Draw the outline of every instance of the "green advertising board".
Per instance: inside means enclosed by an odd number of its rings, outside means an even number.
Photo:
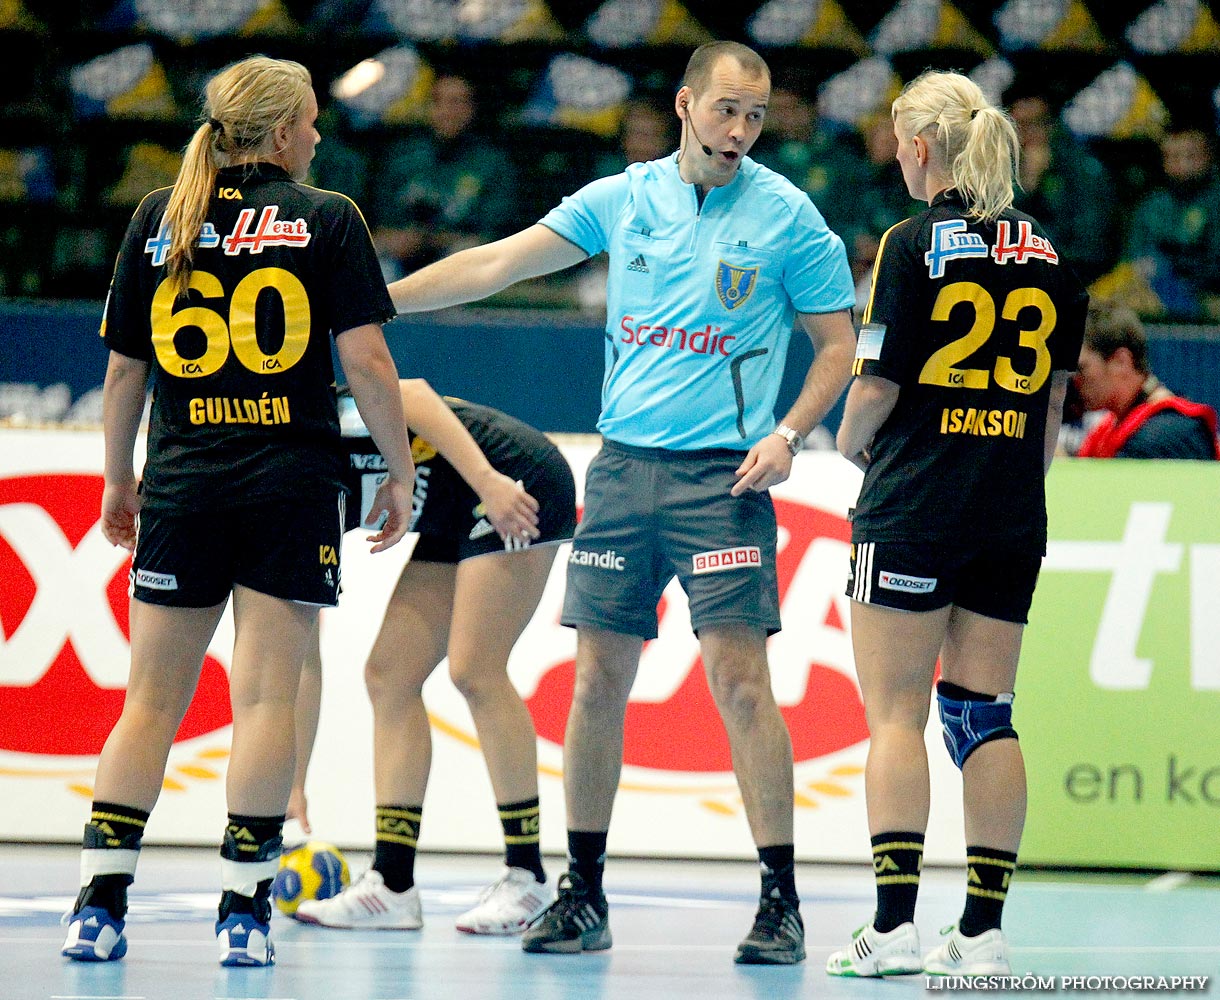
[[[1029,814],[1020,856],[1028,864],[1220,871],[1220,463],[1056,460],[1047,481],[1050,541],[1025,638],[1014,710],[1029,775]]]

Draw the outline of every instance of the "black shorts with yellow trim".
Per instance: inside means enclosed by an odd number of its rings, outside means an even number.
[[[854,541],[852,547],[846,595],[859,602],[903,611],[926,612],[953,605],[992,619],[1026,624],[1042,560],[1041,547],[1014,545],[987,546],[966,550],[941,543],[918,542]]]
[[[419,522],[420,534],[412,553],[412,560],[448,564],[455,564],[473,557],[488,554],[520,551],[527,548],[563,542],[572,538],[577,524],[575,485],[571,467],[556,448],[530,469],[521,473],[522,487],[539,502],[537,538],[526,541],[512,538],[505,540],[496,532],[484,515],[481,504],[472,510],[449,512],[448,516],[434,518],[421,515]]]
[[[253,504],[221,510],[187,511],[145,507],[139,515],[137,543],[132,561],[129,592],[134,599],[161,606],[195,608],[210,607],[222,603],[237,585],[280,599],[320,606],[335,606],[340,586],[340,556],[346,493],[338,488],[285,502]]]

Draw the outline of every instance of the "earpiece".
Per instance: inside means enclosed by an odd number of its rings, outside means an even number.
[[[689,116],[689,105],[687,101],[683,100],[680,104],[681,108],[686,112],[685,119],[686,123],[690,126],[692,134],[703,153],[710,158],[713,154],[713,150],[699,139]]]

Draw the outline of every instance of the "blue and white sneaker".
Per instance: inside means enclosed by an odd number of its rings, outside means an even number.
[[[275,949],[270,939],[270,924],[261,922],[253,915],[248,913],[234,913],[215,925],[221,965],[231,967],[264,967],[274,964]]]
[[[127,940],[124,934],[125,920],[113,918],[105,908],[87,906],[67,916],[68,932],[61,954],[76,961],[100,962],[120,959],[127,953]]]

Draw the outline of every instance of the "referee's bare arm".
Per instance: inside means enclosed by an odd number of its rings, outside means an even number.
[[[498,241],[464,250],[442,259],[390,284],[388,288],[396,308],[401,313],[428,311],[481,300],[520,281],[558,271],[584,261],[588,255],[581,249],[542,224],[535,225]]]
[[[815,354],[797,398],[782,420],[782,424],[795,430],[804,437],[817,426],[838,399],[850,377],[850,370],[855,351],[855,336],[849,310],[821,314],[797,313],[797,323],[810,338]],[[763,491],[786,480],[790,475],[793,455],[782,438],[770,433],[751,448],[737,471],[739,478],[730,491],[732,496],[739,496],[747,490]]]
[[[851,367],[857,345],[849,309],[823,314],[796,313],[797,325],[809,336],[814,352],[814,358],[807,372],[800,392],[781,422],[807,436],[824,418],[838,400],[851,378]]]

